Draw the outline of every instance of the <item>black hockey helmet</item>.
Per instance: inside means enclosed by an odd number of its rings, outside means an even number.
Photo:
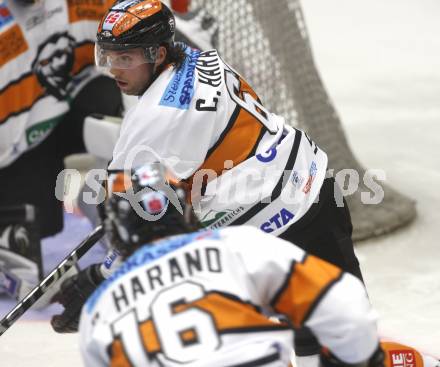
[[[191,206],[189,198],[190,194],[185,184],[170,178],[162,164],[153,163],[131,171],[110,171],[108,183],[108,195],[104,205],[104,216],[103,221],[105,230],[113,246],[124,256],[128,256],[139,247],[152,241],[172,235],[196,231],[200,226]]]
[[[99,26],[97,36],[97,43],[101,48],[116,50],[123,50],[129,48],[158,46],[161,45],[171,45],[174,43],[175,25],[175,19],[169,8],[159,0],[127,0],[118,2],[110,8],[103,18]]]

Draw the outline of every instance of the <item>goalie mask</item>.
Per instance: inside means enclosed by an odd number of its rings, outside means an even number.
[[[175,24],[175,20],[173,15],[169,8],[160,1],[156,0],[127,0],[118,2],[106,13],[99,26],[97,36],[97,41],[95,47],[95,59],[98,67],[111,67],[128,69],[143,63],[155,63],[159,46],[170,46],[174,44]],[[133,55],[130,51],[128,56],[120,52],[132,49],[141,49],[139,53]]]
[[[131,171],[110,172],[108,183],[108,197],[105,202],[104,207],[105,217],[103,221],[105,230],[112,244],[124,257],[129,255],[139,247],[152,241],[172,235],[191,232],[199,228],[198,223],[189,201],[189,193],[182,183],[175,181],[171,182],[167,181],[164,167],[157,163],[153,163]]]

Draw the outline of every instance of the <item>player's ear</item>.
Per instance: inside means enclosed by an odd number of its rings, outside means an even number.
[[[167,55],[167,50],[164,46],[160,46],[158,50],[157,58],[156,61],[155,66],[157,67],[162,64],[165,60]]]

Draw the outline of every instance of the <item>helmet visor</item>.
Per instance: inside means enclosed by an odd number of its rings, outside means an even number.
[[[144,64],[156,62],[158,48],[157,46],[141,47],[113,50],[103,47],[99,43],[95,43],[95,62],[98,67],[105,68],[127,69],[131,69]]]

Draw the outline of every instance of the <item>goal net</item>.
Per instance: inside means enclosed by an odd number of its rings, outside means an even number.
[[[416,216],[415,203],[387,185],[380,183],[384,190],[384,199],[378,204],[363,204],[361,198],[361,192],[372,193],[370,189],[363,183],[365,168],[358,162],[350,148],[337,113],[329,98],[314,62],[305,22],[299,0],[192,0],[192,9],[201,6],[208,10],[219,21],[219,50],[225,60],[247,79],[259,95],[264,104],[272,111],[285,117],[289,123],[306,131],[329,156],[329,167],[338,172],[345,169],[352,169],[357,171],[360,177],[358,190],[346,198],[351,211],[354,230],[353,237],[356,241],[389,232],[408,223]]]

